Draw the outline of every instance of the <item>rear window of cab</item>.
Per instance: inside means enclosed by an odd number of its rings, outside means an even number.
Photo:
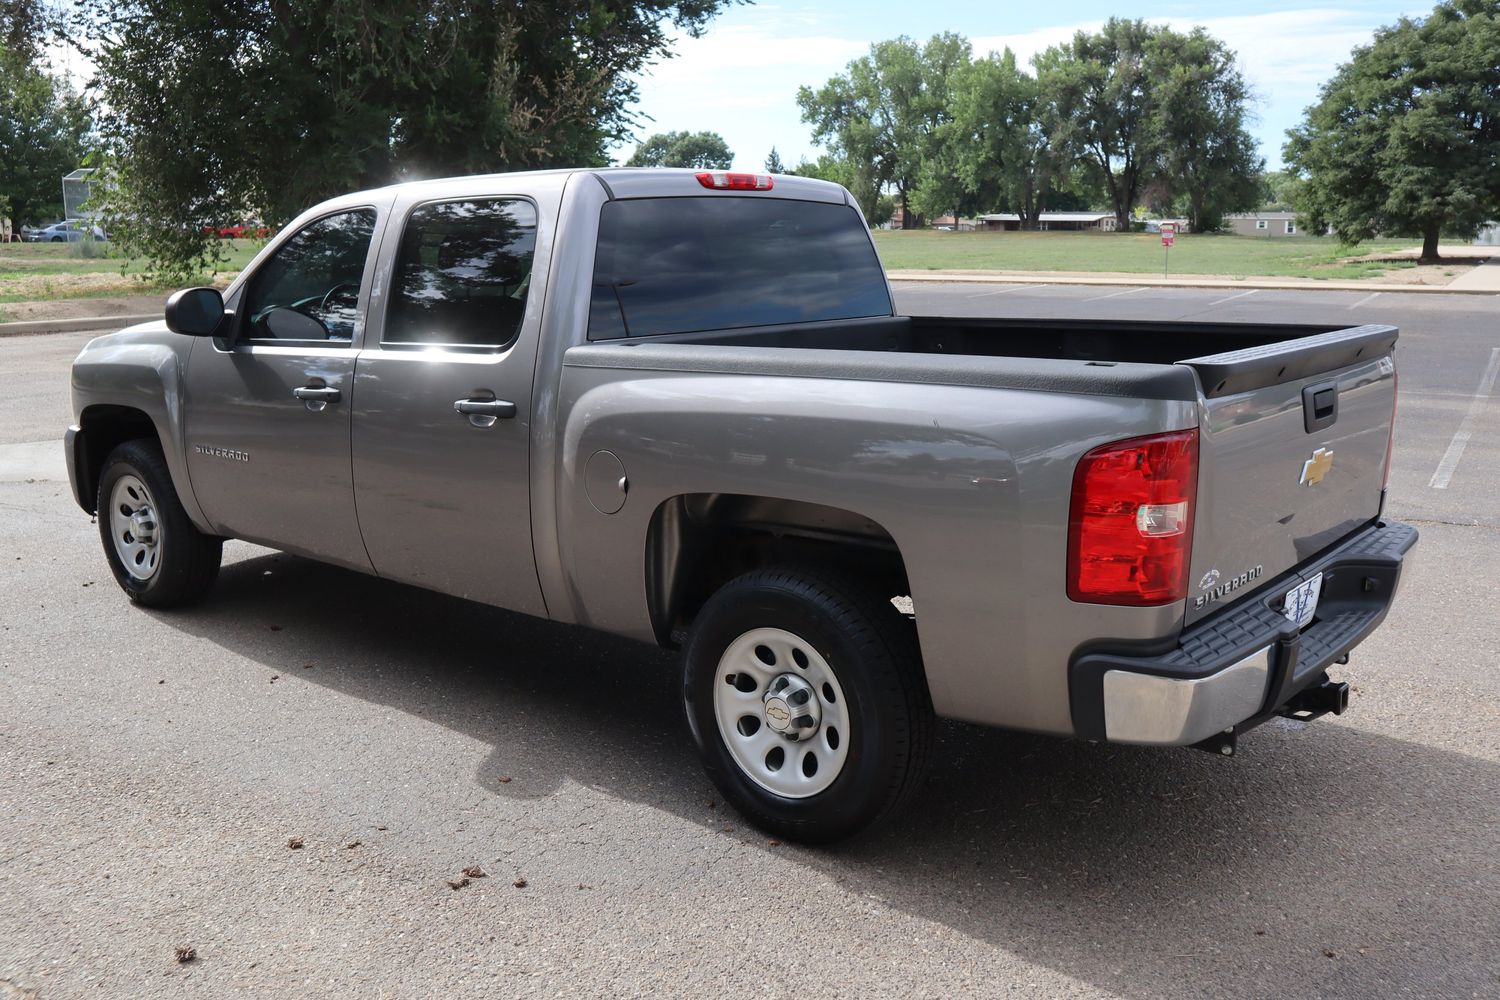
[[[590,311],[589,340],[604,340],[892,315],[892,305],[882,269],[861,216],[848,205],[770,198],[758,195],[616,200],[602,206]]]

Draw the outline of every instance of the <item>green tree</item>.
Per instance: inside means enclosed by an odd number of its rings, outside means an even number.
[[[729,169],[734,155],[722,137],[717,133],[709,131],[694,132],[674,131],[652,135],[639,145],[625,165],[632,167],[681,167],[705,169]]]
[[[154,259],[157,270],[184,274],[218,251],[201,226],[242,215],[250,207],[275,225],[331,194],[422,176],[609,162],[605,151],[634,132],[635,76],[654,59],[668,56],[672,27],[697,35],[730,0],[556,0],[548,4],[495,0],[251,0],[210,5],[184,0],[86,0],[85,19],[100,42],[97,55],[100,130],[112,184],[111,207],[127,239]]]
[[[1173,198],[1181,200],[1192,232],[1218,230],[1225,213],[1253,209],[1261,196],[1257,178],[1264,165],[1245,126],[1250,91],[1230,49],[1198,27],[1188,34],[1159,29],[1146,42],[1146,60],[1151,79],[1150,94],[1159,164],[1158,178]]]
[[[874,216],[880,194],[889,185],[902,209],[903,227],[916,224],[909,201],[920,183],[924,161],[933,154],[935,131],[947,120],[951,80],[955,70],[970,60],[969,43],[959,35],[943,33],[920,45],[906,36],[872,45],[870,54],[849,63],[844,74],[832,78],[818,90],[803,86],[796,95],[803,121],[813,126],[813,140],[857,168],[856,182],[851,188],[868,216]]]
[[[1101,177],[1121,231],[1126,230],[1143,184],[1155,174],[1159,160],[1159,130],[1154,126],[1150,71],[1147,65],[1148,42],[1157,30],[1142,21],[1111,18],[1097,34],[1078,32],[1070,42],[1047,49],[1035,59],[1038,73],[1056,88],[1059,108],[1056,142],[1073,147],[1090,160]]]
[[[824,152],[814,161],[802,160],[788,172],[793,175],[813,178],[839,184],[849,190],[861,207],[870,226],[884,225],[893,218],[896,204],[894,197],[866,187],[870,182],[865,172],[856,169],[854,165],[842,157]]]
[[[1263,171],[1258,178],[1260,203],[1259,207],[1264,210],[1277,211],[1294,211],[1301,183],[1293,171],[1283,169],[1275,171]]]
[[[793,175],[813,178],[839,184],[854,192],[858,172],[852,163],[842,157],[828,153],[822,153],[816,161],[802,160],[788,172]]]
[[[40,60],[45,42],[58,28],[58,14],[42,0],[0,0],[0,48],[14,58],[28,64],[34,63]]]
[[[1148,43],[1148,66],[1152,74],[1152,102],[1160,161],[1160,176],[1184,208],[1192,232],[1208,232],[1220,228],[1229,211],[1249,211],[1260,202],[1260,173],[1267,163],[1256,152],[1256,141],[1245,126],[1251,91],[1229,47],[1200,27],[1186,34],[1170,30],[1158,31]]]
[[[787,172],[784,164],[775,146],[773,146],[765,161],[765,169],[768,173],[775,174],[784,174]]]
[[[35,65],[0,48],[0,189],[9,203],[9,213],[17,227],[53,219],[62,214],[61,181],[63,175],[81,166],[91,126],[85,102],[65,84]]]
[[[1019,70],[1013,53],[1008,50],[961,66],[952,74],[949,119],[938,127],[932,152],[925,163],[916,206],[926,212],[956,210],[970,215],[997,209],[1019,214],[1022,228],[1035,229],[1059,179],[1066,182],[1072,152],[1060,141],[1055,102],[1045,82]]]
[[[1500,210],[1500,4],[1496,0],[1455,0],[1439,4],[1426,19],[1401,18],[1394,26],[1379,29],[1371,45],[1359,48],[1324,87],[1301,127],[1291,130],[1283,156],[1304,181],[1298,196],[1299,225],[1313,232],[1330,227],[1343,240],[1352,244],[1379,235],[1421,235],[1423,261],[1438,261],[1439,237],[1445,231],[1467,239]]]

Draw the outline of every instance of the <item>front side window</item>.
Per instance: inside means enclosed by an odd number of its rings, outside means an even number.
[[[1286,234],[1291,235],[1295,234],[1297,232],[1295,224],[1293,221],[1287,221],[1285,225],[1285,230]]]
[[[351,341],[358,316],[358,297],[376,221],[375,210],[366,208],[326,216],[307,225],[286,241],[252,278],[242,307],[250,340],[285,341]]]
[[[1257,230],[1264,230],[1268,228],[1268,224],[1266,220],[1257,220],[1256,225]]]
[[[529,289],[536,238],[536,211],[530,202],[516,199],[483,199],[421,205],[411,213],[399,249],[393,290],[381,342],[387,345],[427,345],[500,349],[512,343],[520,330]]]
[[[881,266],[858,212],[846,205],[751,196],[735,197],[711,196],[609,201],[601,210],[588,338],[595,340],[793,324],[892,315],[892,305]]]

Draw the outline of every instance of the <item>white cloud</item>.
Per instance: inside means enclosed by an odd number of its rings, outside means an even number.
[[[642,134],[676,130],[721,132],[735,152],[735,167],[757,169],[774,144],[789,167],[805,156],[816,156],[794,98],[800,85],[818,86],[869,50],[870,41],[830,35],[817,17],[787,14],[759,4],[755,20],[743,23],[716,22],[702,38],[678,37],[674,46],[675,56],[657,64],[641,77],[639,110],[655,120],[643,123]],[[620,161],[628,157],[634,146],[616,151]]]

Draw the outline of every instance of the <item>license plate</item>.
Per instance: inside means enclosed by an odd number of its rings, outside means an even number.
[[[1321,590],[1322,574],[1304,582],[1287,593],[1284,600],[1284,616],[1300,629],[1305,626],[1314,618]]]

